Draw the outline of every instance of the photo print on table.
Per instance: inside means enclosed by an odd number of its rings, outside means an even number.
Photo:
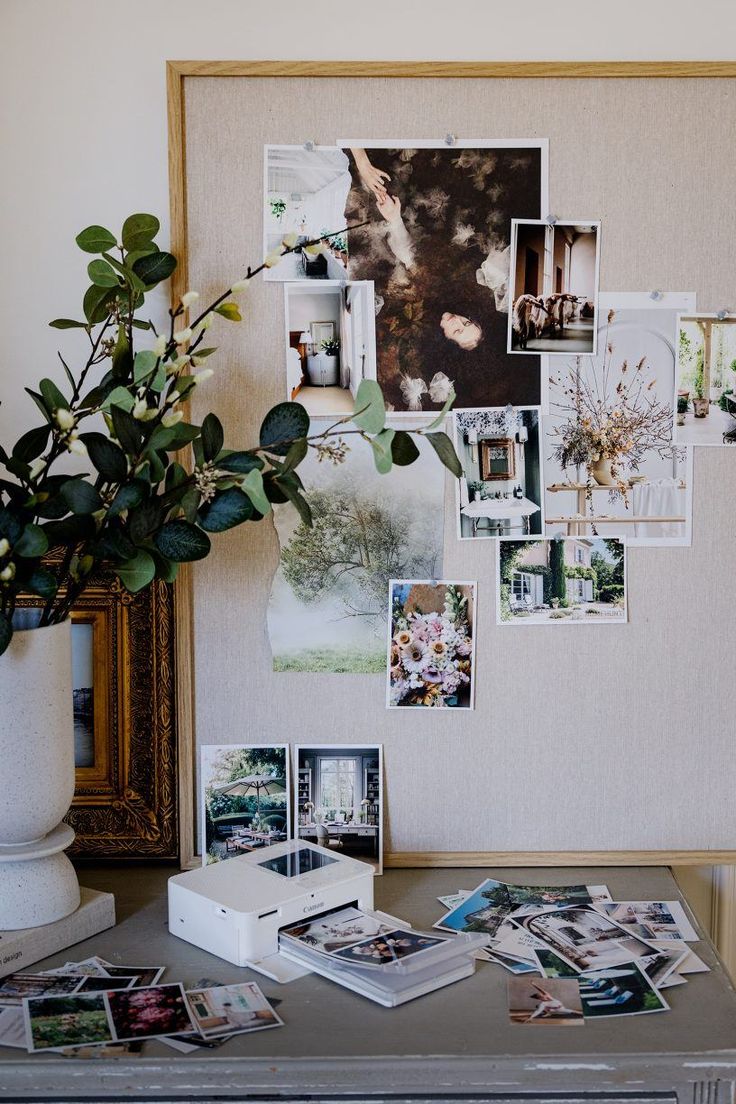
[[[275,506],[273,513],[281,549],[279,566],[272,583],[267,615],[274,671],[310,671],[344,673],[384,673],[387,608],[386,597],[390,579],[398,577],[442,577],[445,473],[430,443],[423,437],[413,438],[421,455],[411,466],[394,466],[389,479],[377,473],[371,449],[351,444],[352,437],[344,437],[347,454],[338,467],[312,449],[298,469],[312,510],[313,527],[304,524],[290,506]],[[312,419],[310,434],[327,429],[331,421]]]
[[[0,982],[0,1007],[20,1007],[24,998],[70,994],[77,992],[85,979],[81,975],[70,974],[43,974],[21,973],[13,974],[4,978]]]
[[[359,385],[363,379],[376,380],[375,299],[373,283],[369,281],[300,281],[284,284],[286,339],[286,401],[299,401],[311,416],[343,416],[352,414]]]
[[[727,314],[724,318],[714,314],[694,313],[694,301],[692,306],[677,318],[677,368],[674,398],[674,439],[678,445],[697,445],[712,446],[736,444],[736,314]]]
[[[347,272],[347,235],[343,232],[346,225],[346,199],[352,183],[347,154],[337,146],[265,145],[264,150],[264,229],[263,258],[280,249],[284,238],[294,235],[297,243],[311,241],[325,234],[333,234],[321,247],[292,253],[264,271],[263,280],[278,282],[301,280],[345,280]]]
[[[202,864],[207,865],[267,847],[291,837],[290,784],[290,762],[287,744],[277,745],[202,745],[200,762],[200,805],[203,831]]]
[[[196,1030],[182,986],[177,983],[118,991],[108,991],[103,995],[108,1008],[114,1041],[127,1041],[174,1034],[185,1034]]]
[[[392,925],[374,916],[369,915],[354,907],[340,908],[314,920],[309,920],[281,929],[281,934],[301,943],[306,947],[324,954],[333,955],[346,948],[384,934],[392,930]]]
[[[346,224],[358,227],[348,233],[348,272],[351,279],[375,281],[378,380],[395,412],[440,409],[453,387],[460,407],[540,404],[540,357],[532,355],[508,360],[507,341],[510,230],[512,217],[538,218],[548,207],[548,143],[547,139],[457,140],[450,147],[443,141],[352,138],[337,141],[348,152],[352,183],[346,205]]]
[[[547,944],[560,957],[581,971],[614,967],[633,959],[651,955],[655,949],[650,943],[635,936],[591,907],[567,907],[566,908],[520,917],[520,924]]]
[[[507,885],[494,879],[486,879],[457,906],[452,909],[433,926],[440,929],[455,932],[478,932],[486,934],[490,941],[496,939],[500,929],[510,914],[517,906],[511,904]]]
[[[525,1024],[533,1024],[539,1026],[571,1026],[584,1024],[579,982],[575,979],[557,979],[545,978],[541,980],[518,978],[509,978],[508,983],[508,995],[509,1015],[512,1023]]]
[[[552,356],[595,354],[597,349],[599,267],[600,263],[600,222],[587,220],[549,223],[543,219],[513,219],[511,226],[511,289],[507,331],[508,353],[527,356],[531,351]]]
[[[627,623],[626,576],[626,545],[621,537],[581,537],[533,538],[523,539],[501,538],[499,544],[497,587],[497,623],[503,625],[580,624],[613,625]]]
[[[624,902],[601,902],[596,905],[597,909],[614,921],[632,930],[646,940],[658,940],[697,941],[699,936],[688,918],[684,908],[679,901],[628,901]]]
[[[649,293],[614,293],[600,296],[599,346],[596,357],[575,357],[554,361],[548,377],[548,416],[543,417],[546,535],[606,536],[618,532],[625,533],[628,545],[657,546],[687,545],[691,544],[693,452],[673,440],[672,405],[675,384],[677,325],[678,311],[695,309],[695,293],[663,293],[654,301]]]
[[[383,872],[383,745],[310,744],[294,746],[296,785],[294,803],[295,836],[343,854],[349,854],[373,866],[376,874]]]
[[[474,630],[476,587],[475,582],[441,581],[434,579],[391,579],[389,586],[389,622],[386,700],[387,708],[435,708],[466,710],[474,708],[475,642]]]
[[[454,445],[464,472],[456,482],[456,502],[457,536],[459,540],[518,534],[543,535],[543,504],[541,446],[541,425],[539,408],[508,408],[456,409],[452,414]]]
[[[80,1045],[111,1042],[113,1038],[104,993],[92,994],[28,998],[23,1001],[23,1012],[29,1051],[33,1052]]]
[[[584,1016],[588,1018],[634,1015],[664,1011],[669,1009],[669,1005],[653,985],[637,962],[630,961],[613,968],[600,969],[588,972],[579,978],[579,984]]]
[[[280,1026],[284,1023],[272,1007],[257,984],[249,982],[238,984],[196,988],[186,992],[187,1001],[197,1029],[204,1037],[239,1034]]]

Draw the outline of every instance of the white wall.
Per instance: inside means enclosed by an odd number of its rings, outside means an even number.
[[[718,59],[731,52],[734,24],[732,0],[704,0],[695,8],[686,0],[622,0],[605,12],[605,35],[571,2],[557,5],[551,18],[549,4],[540,0],[515,5],[487,0],[456,0],[450,8],[444,0],[376,0],[370,5],[347,5],[328,0],[208,0],[128,0],[122,8],[108,0],[2,0],[3,63],[0,67],[0,130],[4,169],[0,176],[2,376],[0,387],[0,440],[6,442],[32,423],[35,409],[21,388],[44,374],[56,376],[56,347],[74,350],[75,340],[45,327],[52,317],[77,314],[85,285],[84,260],[72,242],[75,234],[91,221],[117,227],[129,212],[146,209],[160,215],[167,240],[168,198],[164,61],[168,58],[459,59]],[[459,128],[458,120],[447,119],[447,130]],[[166,309],[162,294],[156,309]]]
[[[341,296],[339,291],[333,288],[321,293],[317,292],[305,293],[291,291],[289,295],[289,308],[288,327],[290,331],[298,330],[308,330],[312,321],[333,321],[335,325],[335,334],[339,339],[339,325],[341,302]]]
[[[571,248],[569,290],[576,294],[590,297],[594,294],[595,282],[596,235],[590,234],[584,234],[576,237]]]

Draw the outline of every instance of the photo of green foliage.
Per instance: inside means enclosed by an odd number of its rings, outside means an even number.
[[[112,1037],[109,1026],[103,995],[98,994],[76,996],[36,998],[28,1000],[28,1019],[33,1050],[37,1050],[111,1041]]]

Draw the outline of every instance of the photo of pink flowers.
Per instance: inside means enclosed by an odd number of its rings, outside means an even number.
[[[472,709],[474,705],[474,679],[475,645],[473,627],[475,603],[475,583],[428,580],[391,580],[389,587],[389,632],[387,666],[387,708],[430,708]]]

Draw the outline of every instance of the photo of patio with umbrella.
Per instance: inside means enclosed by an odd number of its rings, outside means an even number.
[[[203,848],[203,864],[212,863],[265,847],[288,838],[290,833],[289,788],[289,764],[286,746],[231,746],[203,746],[201,781],[205,844]]]

